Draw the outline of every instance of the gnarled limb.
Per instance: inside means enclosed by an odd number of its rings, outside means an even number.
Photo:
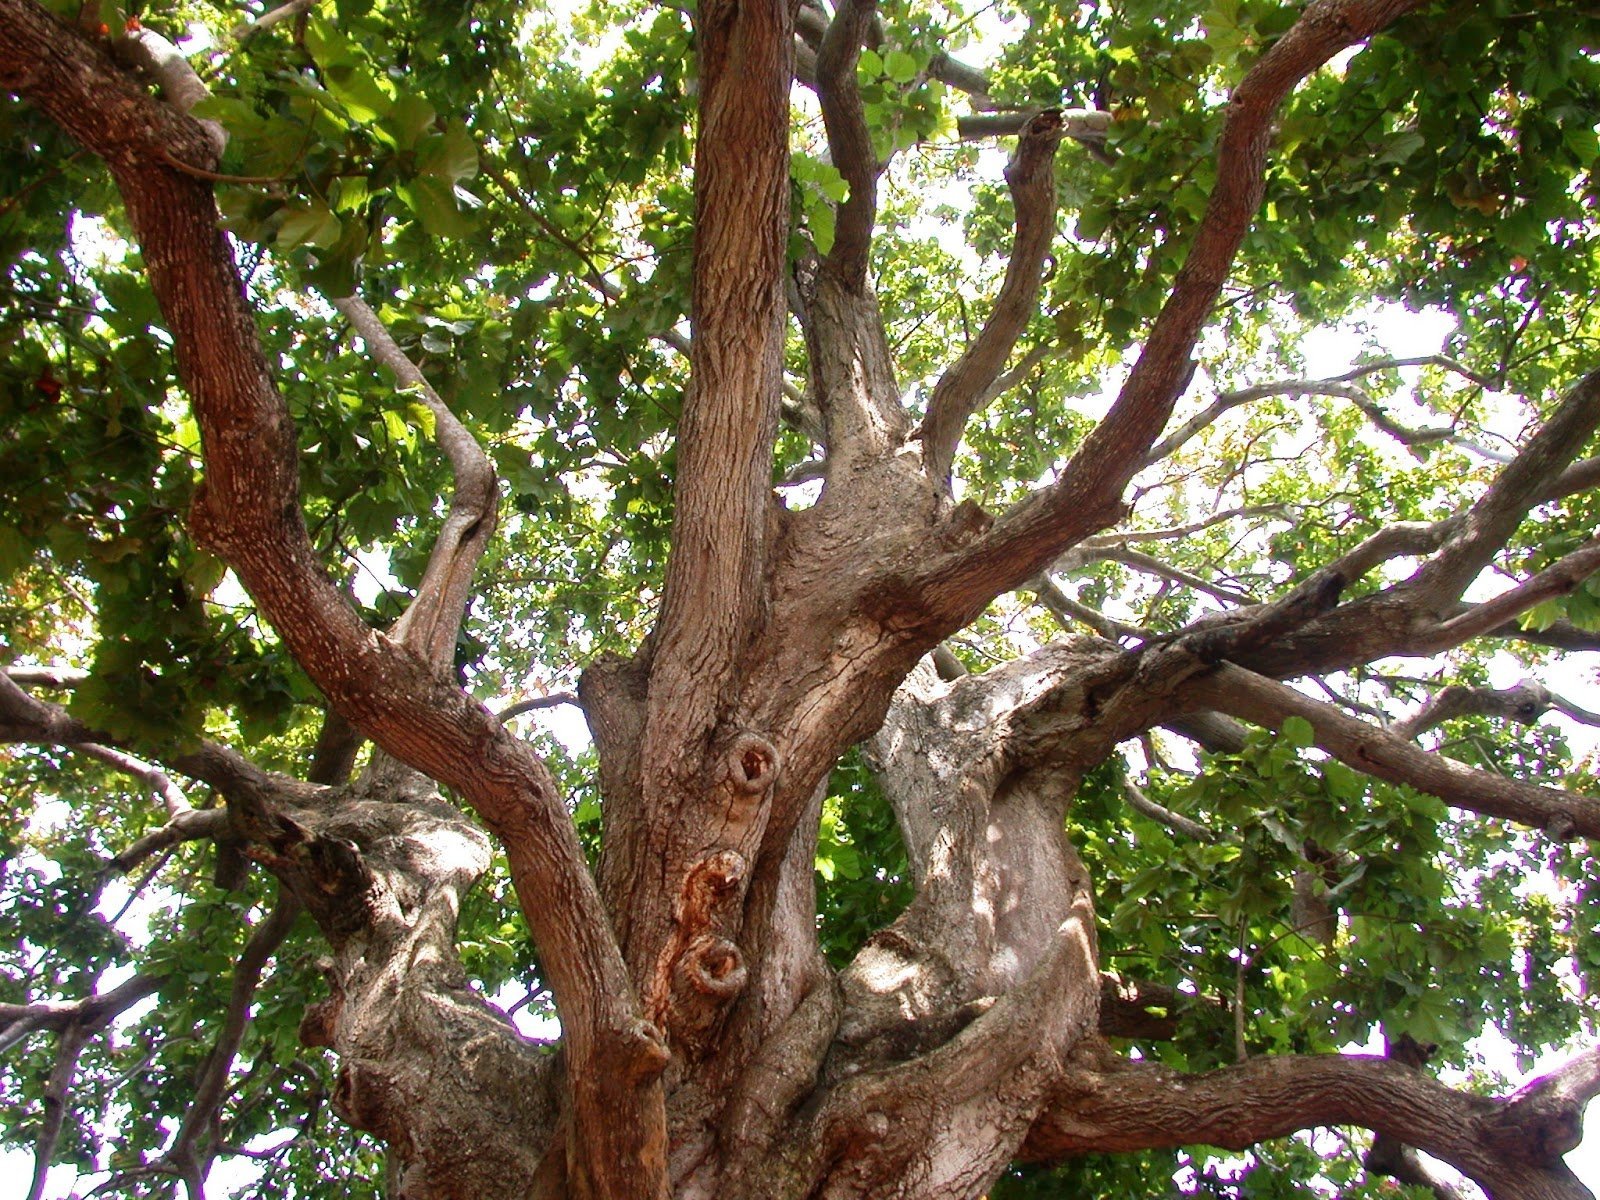
[[[156,296],[175,341],[180,371],[200,425],[206,472],[190,517],[197,536],[230,563],[297,660],[335,706],[393,756],[462,792],[506,847],[514,882],[562,1010],[573,1096],[583,1135],[573,1162],[600,1195],[658,1195],[665,1189],[660,1044],[638,1016],[627,973],[555,782],[535,755],[416,654],[367,628],[316,563],[298,507],[298,453],[291,419],[271,379],[206,182],[167,164],[214,167],[214,148],[199,125],[142,92],[94,43],[27,0],[0,0],[0,82],[24,96],[107,162],[122,194]]]

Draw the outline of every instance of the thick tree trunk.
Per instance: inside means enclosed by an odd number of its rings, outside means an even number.
[[[1594,1063],[1500,1102],[1461,1096],[1396,1063],[1329,1056],[1182,1077],[1113,1055],[1100,1035],[1130,1015],[1102,998],[1090,878],[1063,831],[1077,783],[1121,741],[1160,724],[1218,710],[1262,722],[1302,713],[1330,752],[1497,816],[1600,830],[1595,805],[1434,764],[1384,730],[1360,729],[1275,682],[1309,666],[1372,658],[1389,629],[1446,638],[1461,591],[1595,428],[1594,382],[1577,392],[1463,523],[1438,530],[1435,559],[1411,582],[1339,608],[1341,590],[1374,564],[1342,560],[1278,602],[1127,648],[1091,637],[1046,647],[1003,668],[948,683],[918,661],[994,599],[1109,522],[1192,368],[1188,357],[1260,197],[1275,105],[1308,72],[1410,6],[1400,0],[1320,0],[1263,55],[1236,92],[1221,142],[1220,182],[1170,302],[1108,420],[1047,488],[996,519],[950,496],[948,474],[960,433],[1031,312],[1053,220],[1050,157],[1062,133],[1059,114],[1029,122],[1010,177],[1018,209],[1018,257],[996,318],[939,389],[922,430],[912,430],[867,272],[879,172],[855,83],[857,55],[876,18],[871,0],[843,0],[817,51],[816,75],[834,161],[850,187],[831,254],[802,262],[796,289],[827,456],[824,493],[812,508],[787,512],[769,486],[782,383],[790,183],[787,156],[794,9],[783,0],[702,4],[693,372],[680,431],[674,537],[658,626],[633,660],[604,660],[586,673],[581,692],[600,756],[606,842],[596,882],[546,766],[440,668],[475,546],[492,513],[460,522],[462,567],[388,634],[368,630],[317,566],[298,509],[296,435],[273,384],[203,177],[215,149],[203,130],[130,81],[104,50],[25,0],[0,0],[0,76],[107,159],[126,200],[202,426],[208,477],[193,514],[198,535],[225,556],[337,712],[396,759],[460,793],[488,834],[409,770],[381,766],[356,785],[322,789],[230,776],[230,832],[307,907],[328,939],[330,998],[306,1015],[304,1038],[339,1054],[339,1112],[389,1143],[406,1200],[533,1196],[959,1200],[982,1195],[1009,1161],[1203,1141],[1236,1146],[1324,1121],[1357,1121],[1457,1164],[1506,1198],[1586,1196],[1558,1161],[1594,1083]],[[819,804],[840,754],[868,739],[912,863],[916,901],[836,975],[818,953],[812,887]],[[452,946],[462,893],[488,868],[491,835],[504,850],[564,1023],[559,1054],[528,1044],[467,984]],[[86,743],[93,735],[0,688],[4,725]]]

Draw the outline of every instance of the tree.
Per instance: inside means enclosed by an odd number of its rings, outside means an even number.
[[[1597,650],[1600,375],[1595,369],[1597,19],[1576,10],[1372,0],[1016,8],[1006,53],[985,72],[962,62],[962,12],[870,0],[550,12],[536,5],[293,1],[233,28],[207,3],[136,18],[120,9],[0,0],[3,121],[5,505],[0,520],[9,664],[0,681],[8,780],[4,1034],[10,1138],[51,1160],[97,1165],[127,1195],[201,1194],[217,1162],[247,1156],[279,1195],[800,1197],[1292,1192],[1319,1170],[1354,1194],[1399,1183],[1460,1195],[1420,1149],[1504,1198],[1588,1196],[1563,1162],[1600,1075],[1594,1049],[1522,1088],[1446,1086],[1491,1026],[1528,1057],[1592,1033],[1596,799],[1545,712],[1596,720],[1552,687],[1568,654]],[[1389,303],[1449,316],[1446,351],[1404,359],[1370,348],[1335,379],[1307,371],[1300,337]],[[492,1000],[518,980],[561,1021],[558,1044],[526,1039]],[[518,716],[580,704],[593,751],[518,732]],[[995,139],[1014,139],[1000,194],[986,176]]]

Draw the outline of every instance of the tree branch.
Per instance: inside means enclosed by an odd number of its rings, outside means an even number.
[[[1589,1193],[1559,1158],[1588,1097],[1581,1088],[1558,1096],[1552,1083],[1547,1105],[1518,1112],[1525,1090],[1500,1101],[1457,1092],[1396,1060],[1372,1056],[1263,1056],[1223,1070],[1188,1074],[1150,1063],[1123,1060],[1102,1051],[1098,1062],[1069,1076],[1070,1082],[1032,1128],[1021,1155],[1035,1161],[1204,1143],[1235,1151],[1309,1127],[1352,1124],[1372,1129],[1452,1164],[1494,1194],[1528,1200],[1590,1200]]]
[[[1166,423],[1194,368],[1189,354],[1211,312],[1262,196],[1273,115],[1292,87],[1343,48],[1358,43],[1415,6],[1420,0],[1314,0],[1292,27],[1264,53],[1233,92],[1219,140],[1216,185],[1174,286],[1116,402],[1066,465],[1056,483],[1007,511],[977,544],[935,567],[919,589],[935,609],[960,619],[978,610],[992,596],[1017,585],[1078,540],[1112,523],[1123,510],[1120,496]]]
[[[860,293],[866,286],[868,261],[877,208],[876,183],[881,168],[875,155],[856,76],[860,51],[876,15],[876,0],[841,0],[817,51],[817,91],[833,164],[849,186],[849,195],[837,206],[835,241],[825,261],[825,269],[832,272],[849,293]]]
[[[15,672],[0,672],[0,742],[28,742],[107,752],[128,765],[126,769],[142,779],[151,773],[162,774],[158,769],[113,749],[115,741],[103,732],[91,729],[60,706],[28,695],[13,680],[38,673],[23,669]],[[280,774],[263,770],[229,748],[204,741],[197,746],[173,755],[167,765],[224,793],[256,804],[285,800],[312,808],[324,797],[324,788]],[[187,802],[176,816],[187,820]]]
[[[313,10],[317,4],[317,0],[288,0],[288,2],[269,10],[253,20],[236,25],[231,33],[235,40],[242,41],[277,24]]]
[[[1392,725],[1389,730],[1394,736],[1409,741],[1447,721],[1465,716],[1484,715],[1531,725],[1555,702],[1549,690],[1536,681],[1526,680],[1506,689],[1475,688],[1458,685],[1447,686],[1433,696],[1413,715]]]
[[[1502,469],[1489,489],[1472,507],[1440,551],[1402,586],[1407,592],[1441,616],[1502,548],[1531,507],[1543,500],[1600,423],[1600,370],[1590,372],[1569,391],[1557,408],[1513,460]]]
[[[1491,599],[1474,605],[1442,622],[1422,635],[1422,645],[1428,648],[1444,649],[1499,628],[1546,600],[1573,593],[1600,568],[1600,537],[1596,537],[1537,573],[1522,583]]]
[[[1170,810],[1152,800],[1131,780],[1125,780],[1123,786],[1124,793],[1131,809],[1183,836],[1196,841],[1212,842],[1217,840],[1217,835],[1205,826]]]
[[[1038,116],[1043,115],[1040,110],[1026,110],[985,112],[961,115],[957,119],[957,133],[960,140],[967,141],[1022,134]],[[1096,109],[1043,110],[1056,113],[1060,123],[1060,136],[1077,141],[1094,150],[1104,146],[1107,133],[1114,122],[1114,114]]]
[[[626,969],[555,781],[531,750],[412,651],[368,629],[317,564],[298,506],[298,446],[287,407],[274,388],[229,248],[219,229],[209,185],[167,165],[168,158],[214,166],[214,152],[200,127],[134,86],[92,41],[27,0],[0,0],[0,83],[25,97],[106,162],[118,183],[155,294],[175,343],[180,373],[200,426],[206,475],[194,498],[191,520],[197,538],[229,562],[293,655],[337,709],[392,755],[462,793],[505,847],[514,882],[562,1012],[574,1111],[584,1136],[574,1160],[602,1195],[658,1195],[664,1187],[664,1132],[659,1072],[666,1059],[657,1037],[639,1018]],[[781,348],[781,311],[774,309],[775,358]],[[787,171],[776,192],[787,215]]]
[[[416,651],[444,678],[452,672],[458,635],[466,610],[474,571],[495,530],[499,495],[494,467],[473,434],[462,424],[388,332],[375,312],[358,296],[332,298],[333,307],[348,319],[376,361],[394,373],[405,392],[415,395],[434,417],[436,441],[450,463],[455,482],[449,512],[435,541],[417,594],[390,631],[392,638]]]
[[[1506,463],[1508,456],[1488,449],[1455,433],[1452,427],[1415,430],[1396,423],[1363,388],[1355,386],[1352,381],[1382,370],[1426,364],[1447,365],[1465,374],[1466,369],[1445,356],[1430,356],[1423,358],[1389,359],[1364,364],[1341,376],[1316,380],[1289,380],[1275,381],[1221,394],[1212,403],[1154,446],[1145,457],[1143,465],[1149,466],[1168,457],[1232,409],[1266,397],[1317,395],[1346,399],[1362,411],[1377,428],[1409,447],[1441,441],[1452,442],[1491,461]]]
[[[285,888],[268,916],[254,928],[235,966],[229,1000],[221,1030],[195,1082],[194,1094],[179,1130],[166,1155],[185,1179],[203,1183],[218,1148],[216,1127],[229,1076],[244,1035],[264,967],[287,936],[302,908],[298,900]]]
[[[1332,704],[1312,699],[1285,685],[1226,662],[1188,685],[1187,696],[1202,705],[1268,728],[1280,729],[1285,719],[1295,715],[1311,723],[1315,745],[1362,773],[1434,795],[1454,806],[1539,829],[1561,841],[1576,835],[1600,837],[1600,800],[1490,774],[1425,751],[1394,734],[1349,716]]]
[[[137,975],[112,989],[74,1001],[47,1001],[30,1004],[0,1003],[0,1048],[12,1046],[22,1036],[41,1030],[61,1031],[75,1024],[90,1028],[99,1028],[141,1000],[157,991],[162,982],[160,977]]]
[[[992,309],[979,334],[934,386],[919,434],[923,443],[925,470],[934,481],[948,487],[951,464],[968,418],[979,408],[1036,309],[1046,257],[1054,237],[1056,202],[1053,158],[1063,135],[1062,113],[1049,109],[1032,117],[1023,129],[1005,175],[1014,202],[1015,233],[1005,275]]]

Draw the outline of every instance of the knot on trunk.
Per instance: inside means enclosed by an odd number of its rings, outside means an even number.
[[[776,749],[767,739],[753,732],[743,731],[734,737],[724,754],[726,772],[725,777],[736,802],[741,798],[751,800],[759,798],[770,791],[776,780],[781,764],[781,757]]]
[[[722,849],[705,856],[690,869],[680,893],[676,915],[680,928],[691,937],[716,922],[730,901],[739,898],[748,873],[748,861],[736,850]]]
[[[728,938],[715,934],[703,934],[692,939],[673,964],[669,1025],[675,1042],[689,1057],[698,1056],[714,1043],[718,1029],[730,1004],[744,989],[748,976],[741,949]]]
[[[729,939],[714,935],[702,935],[692,942],[678,962],[677,971],[680,988],[686,987],[709,997],[727,1001],[737,995],[745,985],[747,973],[739,947]]]

